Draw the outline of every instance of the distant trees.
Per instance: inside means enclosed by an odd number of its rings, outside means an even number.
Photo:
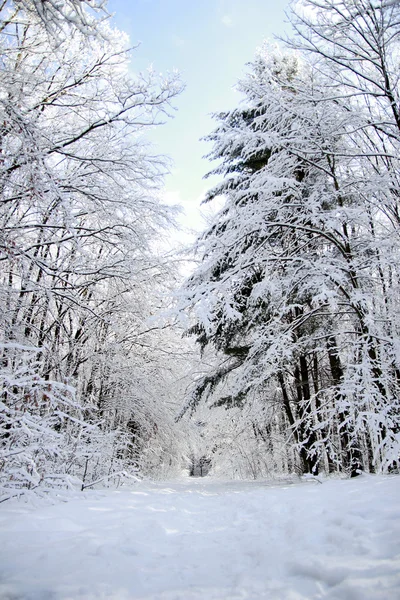
[[[245,94],[245,104],[238,109],[218,115],[219,127],[209,136],[215,147],[210,157],[222,161],[214,172],[224,175],[223,181],[208,193],[207,201],[222,195],[226,203],[197,244],[203,260],[186,283],[182,305],[191,310],[193,323],[188,332],[195,335],[202,347],[212,346],[221,358],[216,367],[197,382],[186,408],[194,408],[200,400],[213,392],[214,403],[228,407],[244,405],[255,393],[269,406],[267,422],[254,421],[255,427],[268,428],[270,439],[287,429],[286,443],[298,450],[298,468],[303,472],[342,470],[354,475],[361,470],[391,469],[398,461],[399,451],[399,323],[397,303],[399,278],[398,198],[399,156],[398,113],[399,100],[397,59],[399,27],[397,4],[321,0],[300,3],[291,18],[297,35],[290,44],[298,51],[282,53],[265,46],[238,88]]]
[[[157,290],[165,290],[173,276],[167,262],[154,250],[154,240],[173,220],[173,210],[160,204],[158,191],[165,169],[161,159],[150,154],[141,134],[156,123],[160,114],[168,114],[171,101],[181,89],[176,74],[161,79],[150,71],[132,78],[128,64],[130,54],[125,36],[111,28],[104,20],[104,3],[69,0],[64,3],[21,1],[3,3],[0,10],[0,279],[1,375],[2,379],[0,437],[2,444],[0,475],[3,486],[14,485],[9,478],[23,486],[38,485],[54,468],[57,473],[72,473],[88,482],[123,469],[123,464],[139,467],[139,451],[150,437],[157,437],[157,422],[164,419],[173,425],[172,411],[157,397],[166,369],[159,356],[152,356],[150,349],[157,346],[153,336],[167,345],[168,334],[145,321],[161,305]],[[157,383],[149,383],[151,369],[157,372]],[[11,456],[19,456],[18,476]]]

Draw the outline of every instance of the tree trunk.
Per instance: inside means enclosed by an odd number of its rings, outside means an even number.
[[[344,468],[350,472],[351,477],[355,477],[363,470],[362,459],[362,454],[360,449],[359,442],[349,422],[349,412],[340,408],[337,412],[339,421],[339,431],[341,439],[342,449],[342,463]],[[339,391],[338,387],[343,380],[343,370],[337,348],[336,338],[332,335],[327,338],[327,348],[331,373],[335,390],[335,405],[339,406],[344,399],[343,395]]]

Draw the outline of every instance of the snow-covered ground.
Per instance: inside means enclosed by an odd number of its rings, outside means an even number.
[[[206,479],[191,479],[164,484],[143,482],[125,490],[86,493],[81,497],[51,505],[37,500],[36,506],[11,500],[0,507],[0,600],[133,600],[260,600],[398,600],[400,596],[400,477],[363,476],[354,480],[273,484],[269,482],[223,482]]]

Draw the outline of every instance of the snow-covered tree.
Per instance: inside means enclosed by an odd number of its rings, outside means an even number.
[[[386,208],[397,199],[392,183],[397,174],[394,153],[390,164],[380,166],[382,151],[380,136],[366,135],[360,124],[370,108],[361,114],[358,98],[354,107],[336,91],[334,97],[321,68],[297,55],[280,53],[265,47],[259,54],[252,71],[239,85],[247,100],[242,108],[218,116],[220,126],[209,138],[215,143],[212,157],[223,161],[214,172],[224,175],[222,183],[209,192],[208,200],[224,195],[226,204],[199,242],[202,261],[186,284],[183,303],[192,310],[194,323],[188,332],[196,335],[201,346],[212,345],[222,356],[217,368],[198,381],[187,406],[193,406],[228,377],[232,392],[224,401],[234,405],[249,398],[256,391],[283,413],[299,452],[302,470],[314,472],[321,466],[329,469],[342,468],[355,475],[362,468],[388,468],[398,450],[398,320],[396,310],[391,314],[389,332],[386,315],[398,285],[393,269],[398,257],[398,243],[393,230],[387,243],[390,220]],[[377,142],[374,166],[368,145]]]
[[[157,416],[174,420],[154,402],[149,404],[147,369],[162,367],[141,346],[150,314],[159,305],[169,278],[174,278],[166,260],[155,249],[155,241],[173,221],[174,210],[161,204],[158,191],[166,168],[162,159],[152,156],[142,135],[170,111],[170,103],[181,87],[176,73],[162,78],[150,70],[133,78],[129,67],[130,55],[126,37],[104,21],[104,3],[68,1],[64,3],[24,1],[3,3],[0,14],[0,114],[0,294],[2,342],[1,359],[8,379],[24,358],[16,358],[15,347],[36,356],[29,363],[29,379],[19,385],[17,407],[26,406],[20,399],[29,396],[33,379],[74,390],[74,405],[68,424],[55,419],[52,429],[64,435],[62,444],[71,452],[77,436],[85,447],[77,472],[87,480],[95,460],[102,466],[101,476],[113,470],[121,457],[132,458],[132,446],[146,428],[157,428]],[[16,418],[14,429],[23,425],[7,403],[11,390],[3,389],[3,407],[9,419]],[[32,403],[29,410],[37,406],[35,420],[42,416],[42,403]],[[49,409],[53,416],[60,409],[55,399]],[[24,447],[33,440],[25,430]],[[80,433],[70,423],[79,421]],[[126,464],[138,466],[136,457]],[[127,395],[127,381],[132,385]]]

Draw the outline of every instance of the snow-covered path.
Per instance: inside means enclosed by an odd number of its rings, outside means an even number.
[[[317,600],[398,600],[400,596],[400,477],[363,477],[355,480],[286,484],[230,482],[226,483],[204,479],[161,484],[138,483],[131,490],[94,492],[81,498],[49,506],[41,504],[35,508],[13,501],[0,506],[0,600],[137,600]]]

